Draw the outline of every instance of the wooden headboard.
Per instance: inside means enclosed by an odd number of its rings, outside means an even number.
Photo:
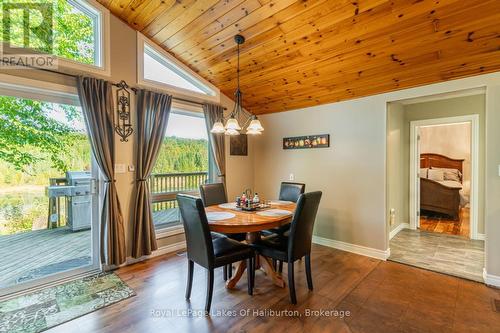
[[[453,159],[443,155],[430,153],[424,153],[420,155],[420,168],[433,168],[431,167],[440,168],[447,168],[458,169],[463,174],[463,163],[464,159]]]

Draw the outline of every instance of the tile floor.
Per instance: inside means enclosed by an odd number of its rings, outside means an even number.
[[[484,241],[476,240],[471,240],[461,237],[407,229],[403,229],[390,242],[391,255],[389,260],[414,266],[476,281],[483,282],[484,252]]]

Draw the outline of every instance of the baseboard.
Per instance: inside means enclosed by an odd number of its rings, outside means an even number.
[[[125,263],[122,265],[120,267],[136,263],[145,260],[159,256],[175,252],[186,248],[186,243],[185,241],[181,241],[176,243],[161,247],[154,251],[153,252],[152,254],[138,258],[136,258],[128,257]]]
[[[313,243],[333,248],[345,251],[350,252],[369,257],[385,261],[390,255],[390,249],[385,250],[385,251],[353,244],[340,241],[336,240],[329,239],[317,236],[313,236]]]
[[[409,223],[400,223],[396,228],[391,231],[390,232],[389,236],[389,240],[396,236],[401,230],[405,229],[409,229],[410,227]]]
[[[487,273],[486,268],[483,268],[483,277],[485,284],[489,286],[493,286],[499,288],[500,286],[500,276],[492,275]]]
[[[478,240],[485,240],[485,234],[481,234],[479,233],[477,234],[475,239]]]

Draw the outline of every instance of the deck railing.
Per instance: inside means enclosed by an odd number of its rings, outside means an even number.
[[[206,183],[208,179],[208,172],[193,172],[191,173],[160,173],[151,175],[149,181],[149,185],[152,196],[152,208],[153,212],[171,209],[178,207],[176,199],[176,195],[179,193],[198,194],[199,185]],[[67,212],[68,207],[67,198],[63,197],[49,198],[49,213],[47,226],[49,229],[60,227],[66,225],[68,213]],[[52,178],[48,180],[50,185],[66,185],[66,178]]]
[[[176,195],[179,193],[190,193],[197,194],[200,185],[206,183],[208,179],[208,172],[193,172],[191,173],[168,173],[152,174],[149,180],[149,184],[152,195],[153,207],[153,211],[157,211],[175,208],[177,207]]]

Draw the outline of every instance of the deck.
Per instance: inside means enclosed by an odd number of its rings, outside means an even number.
[[[24,232],[12,235],[0,236],[0,288],[13,285],[71,269],[91,264],[91,230],[73,232],[66,227],[61,228]],[[154,225],[158,227],[164,227],[179,221],[179,212],[178,208],[153,212]]]
[[[91,261],[91,234],[90,230],[75,232],[63,227],[62,228],[24,232],[12,235],[0,236],[0,287],[10,286],[59,272],[78,267],[89,265]]]

